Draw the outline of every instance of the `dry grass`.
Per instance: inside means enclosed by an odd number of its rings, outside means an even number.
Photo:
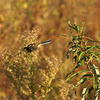
[[[51,1],[45,0],[18,0],[20,1],[14,0],[1,0],[0,3],[0,56],[7,57],[5,56],[4,56],[6,51],[10,51],[6,54],[11,57],[7,60],[0,58],[0,62],[1,64],[0,68],[5,69],[9,67],[5,65],[5,64],[3,60],[7,61],[13,65],[17,65],[18,67],[16,68],[20,68],[19,66],[20,64],[22,69],[23,69],[21,73],[24,72],[29,73],[30,67],[28,67],[34,63],[35,63],[33,76],[35,76],[33,80],[34,80],[35,88],[34,93],[37,97],[38,99],[36,100],[49,100],[52,95],[52,100],[66,100],[68,99],[68,95],[67,95],[70,88],[70,84],[65,83],[64,79],[64,75],[72,68],[68,68],[70,65],[73,66],[71,62],[68,59],[67,61],[65,56],[67,45],[67,41],[69,41],[69,35],[65,38],[62,36],[58,36],[64,34],[68,34],[69,30],[67,27],[67,21],[70,19],[74,21],[76,23],[85,22],[84,26],[86,26],[87,27],[86,32],[88,32],[88,36],[90,36],[98,40],[100,39],[99,30],[100,32],[99,25],[100,27],[99,17],[99,13],[98,13],[100,9],[99,0],[83,0],[85,1],[79,0],[49,0]],[[16,96],[16,92],[11,87],[11,85],[7,77],[3,74],[0,78],[0,88],[1,88],[0,92],[0,96],[2,97],[6,97],[10,100],[20,100],[20,97]],[[48,39],[52,39],[52,43],[49,45],[43,47],[36,51],[29,54],[26,53],[21,51],[23,47],[29,44],[33,41],[37,43]],[[30,89],[27,89],[25,85],[25,89],[20,90],[24,97],[24,95],[27,95],[29,99]],[[34,27],[34,29],[33,33],[28,32],[28,30],[33,30]],[[75,95],[73,98],[76,100],[80,100],[81,99],[77,99]],[[23,83],[25,80],[22,78]],[[69,97],[71,97],[70,93],[69,92]],[[16,66],[12,66],[14,67],[15,70]],[[7,70],[10,72],[9,68]],[[31,77],[32,78],[31,74],[29,77]],[[24,34],[24,38],[23,40],[23,36]],[[16,73],[18,72],[14,72],[12,73]],[[74,95],[73,91],[72,94]],[[12,93],[13,90],[13,95]],[[44,97],[46,96],[47,98]]]

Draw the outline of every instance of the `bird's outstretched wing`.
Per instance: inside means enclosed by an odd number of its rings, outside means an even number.
[[[51,43],[51,40],[46,40],[48,41],[41,42],[41,44],[47,44]]]
[[[51,40],[47,40],[47,41],[42,42],[37,46],[39,47],[43,45],[51,43]]]
[[[48,41],[41,42],[41,43],[37,45],[34,43],[30,44],[22,49],[25,51],[30,52],[31,52],[38,49],[40,46],[51,43],[51,40],[46,40]]]

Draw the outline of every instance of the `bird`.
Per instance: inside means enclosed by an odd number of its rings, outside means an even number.
[[[31,53],[31,52],[36,50],[42,46],[47,44],[51,43],[51,40],[48,40],[44,41],[38,44],[34,43],[30,44],[23,48],[24,51]]]

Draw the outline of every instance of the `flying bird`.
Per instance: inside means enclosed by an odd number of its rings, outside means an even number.
[[[39,48],[44,45],[51,43],[51,40],[46,40],[48,41],[44,41],[38,44],[34,43],[30,44],[23,48],[24,51],[31,52],[38,49]]]

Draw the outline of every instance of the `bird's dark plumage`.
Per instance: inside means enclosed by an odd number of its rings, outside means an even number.
[[[24,47],[24,50],[28,52],[31,52],[37,49],[37,46],[34,44],[29,44],[28,46]]]

